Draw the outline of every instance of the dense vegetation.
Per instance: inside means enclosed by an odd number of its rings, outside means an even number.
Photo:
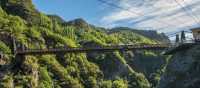
[[[87,23],[83,19],[78,19],[73,21],[67,22],[61,19],[60,17],[51,15],[46,15],[37,11],[32,4],[30,0],[1,0],[0,15],[0,51],[4,53],[4,57],[0,61],[0,87],[3,88],[55,88],[121,88],[149,88],[153,86],[152,82],[148,82],[149,78],[147,77],[150,73],[144,75],[143,71],[135,71],[128,61],[132,59],[123,56],[123,52],[101,53],[82,53],[78,54],[72,53],[61,53],[54,55],[48,55],[26,56],[26,58],[17,57],[13,59],[11,38],[15,38],[19,44],[23,44],[26,48],[30,48],[34,49],[41,48],[70,47],[74,47],[103,46],[113,44],[127,44],[140,43],[144,44],[160,43],[159,40],[154,40],[133,31],[127,30],[124,31],[122,30],[115,32],[108,31],[103,28],[96,27]],[[159,54],[149,51],[142,51],[144,55],[155,57]],[[160,70],[164,68],[161,66]]]

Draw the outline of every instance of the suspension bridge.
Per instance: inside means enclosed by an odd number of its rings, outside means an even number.
[[[180,41],[176,40],[176,43],[157,44],[131,44],[115,45],[99,46],[82,47],[69,47],[53,48],[36,49],[34,49],[24,48],[24,46],[18,47],[16,47],[16,44],[14,40],[14,54],[17,55],[43,55],[50,54],[67,53],[79,53],[96,52],[106,52],[123,51],[140,50],[161,50],[166,51],[173,48],[178,47],[178,45],[186,46],[190,46],[197,43],[194,42],[196,41],[190,40],[188,40],[184,39],[187,37],[181,36],[185,38],[182,38],[181,37]]]
[[[65,53],[73,53],[90,52],[107,52],[120,51],[137,50],[164,50],[170,47],[169,45],[163,44],[141,44],[143,45],[136,44],[138,45],[135,44],[131,45],[114,45],[104,46],[88,47],[76,47],[60,48],[44,49],[23,49],[25,50],[20,49],[15,51],[16,54],[21,55],[38,55],[43,54],[41,55],[48,54]]]
[[[192,44],[192,45],[196,43],[196,40],[192,39],[186,40],[187,37],[182,35],[185,32],[183,31],[182,30],[181,39],[179,39],[177,33],[173,33],[172,35],[169,35],[170,37],[175,35],[176,36],[176,40],[173,42],[165,44],[133,44],[115,45],[100,46],[92,47],[72,47],[50,48],[40,49],[20,48],[16,47],[16,45],[12,45],[15,46],[12,52],[16,55],[36,55],[40,54],[41,55],[48,54],[65,53],[73,53],[80,52],[78,53],[85,52],[108,52],[119,51],[136,50],[167,50],[172,49],[180,45]],[[102,3],[106,4],[112,7],[127,11],[131,13],[135,14],[139,16],[145,16],[144,14],[135,12],[135,11],[130,10],[117,5],[118,4],[108,2],[105,0],[97,0],[100,1]],[[180,6],[183,11],[189,16],[198,24],[200,22],[196,20],[197,17],[193,14],[188,11],[189,10],[177,1],[175,0],[175,1],[179,7]],[[176,26],[176,25],[169,23],[164,22],[160,20],[155,19],[156,22],[162,23],[169,26]]]
[[[191,46],[200,43],[197,43],[196,39],[189,38],[183,34],[186,33],[190,33],[192,32],[185,31],[181,31],[181,37],[180,39],[178,34],[179,32],[174,33],[171,35],[167,35],[170,37],[174,36],[176,37],[175,41],[169,43],[161,44],[133,44],[115,45],[100,46],[90,47],[66,47],[56,48],[38,49],[32,49],[24,48],[18,49],[17,47],[13,50],[16,55],[41,55],[48,54],[65,53],[82,53],[89,52],[107,52],[120,51],[137,50],[162,50],[169,51],[168,54],[170,54],[169,52],[175,51],[181,49],[187,48],[187,46]],[[109,6],[126,11],[134,14],[140,16],[145,16],[144,14],[136,12],[126,8],[121,7],[114,3],[107,2],[106,0],[97,0],[100,2]],[[174,0],[177,5],[190,17],[198,24],[199,24],[199,21],[195,18],[199,18],[196,16],[192,13],[190,13],[188,8],[184,6],[176,0]],[[168,26],[177,26],[177,25],[169,23],[164,22],[161,20],[153,19],[156,21],[160,23],[162,23]],[[184,24],[186,22],[180,22]]]
[[[81,47],[69,47],[51,48],[43,48],[33,49],[26,47],[25,49],[25,46],[20,44],[17,44],[16,40],[13,38],[11,39],[13,44],[13,48],[12,51],[14,55],[24,55],[22,56],[31,55],[46,55],[51,54],[68,53],[79,53],[96,52],[106,52],[123,51],[141,50],[153,50],[151,51],[160,50],[168,52],[165,54],[171,54],[173,52],[177,51],[181,49],[188,48],[188,47],[193,45],[198,44],[194,39],[190,39],[185,36],[184,33],[187,33],[187,31],[182,31],[180,32],[175,33],[172,35],[177,37],[175,42],[171,43],[159,44],[131,44],[115,45],[99,46]],[[178,36],[178,34],[181,35],[181,38],[179,39],[180,36]],[[3,56],[1,53],[1,57]],[[171,34],[170,36],[172,36]]]

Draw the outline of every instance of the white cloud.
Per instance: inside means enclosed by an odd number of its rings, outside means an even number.
[[[117,12],[114,12],[112,13],[108,16],[103,17],[102,20],[103,21],[107,23],[112,23],[116,21],[123,20],[131,19],[132,18],[137,17],[137,15],[127,11],[121,11]]]
[[[161,32],[171,32],[183,29],[189,29],[188,26],[192,27],[197,25],[195,24],[197,24],[191,16],[188,16],[188,13],[184,12],[182,8],[174,1],[176,0],[119,0],[116,2],[118,0],[115,0],[115,2],[111,2],[123,8],[129,9],[128,10],[117,9],[119,8],[114,9],[102,18],[101,22],[105,25],[109,25],[116,24],[111,27],[118,26],[123,26],[123,24],[125,24],[134,25],[131,27],[151,27],[157,29],[164,29],[162,30],[158,30]],[[198,6],[200,3],[200,1],[198,0],[177,0],[180,4],[184,6],[189,8],[188,11],[190,14],[195,15],[200,19],[200,9]]]

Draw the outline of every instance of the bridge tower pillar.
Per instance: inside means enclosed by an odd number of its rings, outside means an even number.
[[[175,42],[176,44],[180,42],[179,34],[176,34],[176,38]]]
[[[14,55],[16,55],[17,49],[16,42],[15,37],[14,39],[11,35],[10,40],[11,38],[11,51],[12,49],[11,53]]]
[[[181,43],[184,43],[186,39],[185,32],[186,31],[182,31],[181,34]]]
[[[16,74],[17,73],[24,70],[23,67],[24,69],[23,64],[26,58],[25,55],[16,55],[12,61],[11,70],[12,71]]]
[[[18,48],[17,50],[18,45],[14,37],[11,36],[11,41],[12,45],[11,43],[11,48],[13,56],[12,62],[10,63],[12,63],[11,70],[15,73],[20,72],[18,71],[22,70],[22,65],[25,59],[25,55],[21,55],[17,54],[17,52]]]

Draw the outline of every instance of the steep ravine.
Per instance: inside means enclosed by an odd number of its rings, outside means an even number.
[[[9,41],[10,37],[8,34],[12,34],[18,43],[22,44],[31,49],[38,49],[38,47],[45,49],[49,48],[72,47],[85,47],[85,44],[89,44],[88,48],[92,45],[99,46],[125,44],[135,44],[133,43],[152,44],[161,43],[158,39],[154,39],[145,35],[143,32],[139,33],[133,31],[132,29],[128,30],[109,31],[104,28],[97,27],[89,24],[83,19],[78,19],[70,21],[65,21],[59,17],[46,15],[37,11],[31,1],[32,0],[0,0],[0,29],[4,29],[0,33],[0,50],[4,55],[4,57],[0,59],[0,88],[70,88],[150,88],[151,85],[155,86],[157,83],[150,80],[153,79],[159,79],[162,72],[160,73],[162,69],[166,62],[166,58],[162,56],[159,56],[159,52],[155,53],[151,51],[139,51],[140,53],[135,51],[123,52],[119,51],[107,53],[61,53],[53,55],[45,55],[27,56],[24,60],[21,58],[13,58],[14,55],[10,54],[12,49],[12,45]],[[153,32],[154,36],[163,36],[165,35]],[[16,60],[20,62],[15,66],[12,65]],[[153,74],[156,73],[155,77],[151,78],[151,74]]]
[[[169,63],[166,68],[166,70],[164,74],[161,78],[161,79],[157,88],[200,88],[200,54],[200,45],[196,45],[191,48],[180,51],[178,51],[175,53],[173,55],[169,62]]]
[[[162,50],[158,51],[158,50],[153,51],[151,50],[152,51],[142,50],[144,51],[139,50],[135,50],[131,52],[130,51],[126,53],[125,57],[127,62],[128,62],[128,63],[135,71],[143,73],[148,80],[151,84],[153,88],[156,87],[160,79],[161,74],[162,75],[167,64],[169,59],[172,57],[168,56],[165,56],[161,54]]]

